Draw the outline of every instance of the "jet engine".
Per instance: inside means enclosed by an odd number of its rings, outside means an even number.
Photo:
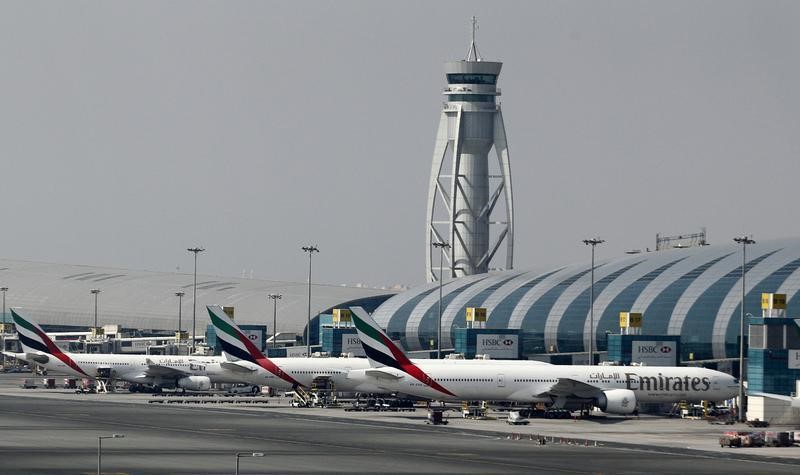
[[[626,389],[612,389],[603,391],[601,395],[596,398],[596,406],[600,408],[603,412],[618,414],[632,414],[636,409],[637,403],[634,391]]]
[[[211,389],[211,382],[209,377],[205,376],[187,376],[189,377],[184,377],[177,380],[176,386],[180,388],[198,391],[205,391]]]

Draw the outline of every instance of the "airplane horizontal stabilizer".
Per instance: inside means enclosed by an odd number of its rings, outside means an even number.
[[[393,370],[387,367],[382,367],[380,368],[374,368],[366,369],[365,372],[366,375],[380,379],[391,379],[395,380],[402,379],[404,375],[402,372]]]
[[[237,361],[225,361],[220,363],[220,366],[224,369],[239,373],[251,373],[256,371],[258,369],[249,367]]]
[[[39,352],[36,353],[24,353],[24,360],[29,361],[33,361],[40,364],[46,364],[51,358],[46,354]]]
[[[5,351],[2,351],[2,354],[10,358],[14,358],[21,361],[26,362],[30,361],[26,358],[26,353],[17,353]]]

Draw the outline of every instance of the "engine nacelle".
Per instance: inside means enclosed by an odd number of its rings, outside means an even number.
[[[188,376],[177,380],[176,386],[180,388],[198,391],[205,391],[211,389],[211,381],[209,377],[205,376]]]
[[[637,402],[634,391],[626,389],[610,389],[603,392],[596,400],[596,406],[606,413],[623,414],[631,414],[636,410]]]

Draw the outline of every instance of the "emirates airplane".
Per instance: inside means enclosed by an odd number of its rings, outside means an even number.
[[[206,306],[222,348],[226,367],[237,372],[242,380],[251,384],[265,385],[279,389],[294,389],[300,386],[309,388],[317,377],[329,377],[338,391],[353,392],[378,392],[380,388],[365,379],[354,380],[349,378],[350,372],[355,369],[366,369],[371,366],[366,358],[319,358],[297,357],[268,358],[254,345],[237,325],[225,314],[220,306]]]
[[[365,358],[344,357],[340,358],[312,358],[302,357],[268,358],[252,343],[234,321],[225,314],[220,306],[207,306],[209,315],[223,350],[224,367],[238,372],[243,380],[251,384],[267,385],[279,389],[288,389],[300,386],[309,388],[317,377],[329,377],[338,391],[376,393],[389,392],[377,384],[375,378],[369,376],[370,362]],[[458,363],[452,360],[423,360],[430,364],[449,366]],[[529,366],[547,364],[540,362],[523,362],[505,362],[504,364],[522,363]],[[498,363],[490,361],[475,361],[476,365]]]
[[[23,350],[23,354],[12,354],[17,358],[33,361],[49,370],[62,371],[77,377],[96,379],[100,381],[118,379],[134,383],[151,385],[157,390],[164,388],[178,388],[201,391],[210,389],[212,383],[231,383],[244,382],[235,367],[231,368],[222,357],[94,354],[63,352],[46,334],[34,320],[21,314],[19,309],[12,307],[11,312]]]
[[[728,374],[703,368],[687,367],[526,365],[518,361],[484,361],[479,364],[470,360],[454,361],[458,364],[445,365],[419,360],[412,362],[363,309],[354,307],[352,316],[362,344],[372,367],[364,372],[364,377],[383,389],[438,400],[478,400],[509,401],[525,403],[544,403],[554,408],[578,409],[585,404],[592,404],[607,413],[630,414],[637,410],[637,402],[673,403],[683,401],[722,401],[734,397],[738,391],[738,381]]]

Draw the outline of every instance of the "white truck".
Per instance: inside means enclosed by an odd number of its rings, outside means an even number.
[[[241,383],[239,384],[235,384],[228,388],[227,387],[226,394],[229,395],[255,395],[260,393],[261,387],[257,385],[245,384]]]
[[[524,417],[523,417],[519,411],[510,411],[506,422],[511,425],[526,425],[530,422]]]

